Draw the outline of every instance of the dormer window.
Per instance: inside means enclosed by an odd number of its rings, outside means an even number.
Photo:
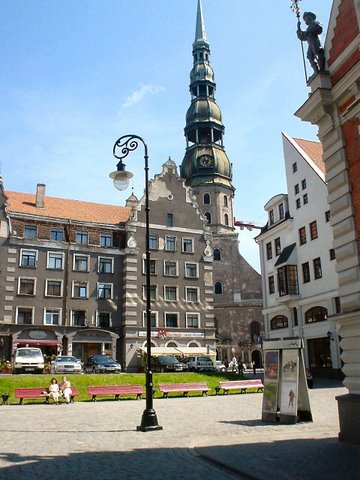
[[[270,225],[273,225],[274,223],[274,211],[272,210],[270,210],[269,215],[269,221]]]

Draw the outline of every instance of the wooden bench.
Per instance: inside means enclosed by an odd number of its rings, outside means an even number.
[[[182,393],[184,397],[187,397],[189,392],[194,392],[201,391],[203,396],[206,396],[209,389],[205,382],[199,382],[197,383],[186,383],[164,384],[159,384],[159,390],[163,393],[163,397],[168,398],[168,393]]]
[[[219,382],[219,386],[215,387],[216,394],[218,394],[221,389],[223,390],[222,394],[228,394],[230,390],[239,390],[240,388],[240,393],[247,393],[248,390],[252,389],[256,389],[257,392],[262,392],[264,388],[263,382],[259,379],[255,379],[253,380],[245,380],[227,381]]]
[[[111,385],[105,386],[101,385],[95,386],[87,386],[88,394],[92,397],[92,401],[96,401],[96,397],[100,395],[103,396],[115,395],[115,400],[119,400],[121,395],[136,395],[136,399],[141,399],[144,392],[142,385],[129,384],[131,385]]]
[[[49,397],[43,394],[44,391],[47,391],[47,387],[41,387],[43,388],[35,387],[31,387],[27,388],[15,388],[15,398],[20,398],[20,405],[22,405],[24,399],[45,398],[45,403],[49,403]],[[71,402],[74,402],[74,397],[78,395],[78,391],[77,391],[76,387],[71,386],[72,393],[71,396]],[[59,399],[60,400],[64,397],[60,396]]]

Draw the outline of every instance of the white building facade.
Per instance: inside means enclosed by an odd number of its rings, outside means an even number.
[[[264,207],[268,214],[268,222],[257,238],[259,246],[263,286],[264,318],[266,338],[301,337],[304,341],[306,366],[319,375],[338,374],[341,369],[338,340],[333,322],[329,317],[340,311],[336,265],[327,194],[321,143],[292,138],[283,133],[283,145],[287,187],[288,194],[279,194],[270,199]]]

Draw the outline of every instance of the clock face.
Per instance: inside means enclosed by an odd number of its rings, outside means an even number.
[[[212,167],[213,165],[213,157],[209,155],[201,155],[203,156],[199,157],[199,163],[200,167]]]

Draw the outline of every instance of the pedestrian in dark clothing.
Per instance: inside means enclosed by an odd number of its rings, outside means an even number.
[[[252,363],[253,371],[254,376],[256,373],[256,364],[254,360]]]

